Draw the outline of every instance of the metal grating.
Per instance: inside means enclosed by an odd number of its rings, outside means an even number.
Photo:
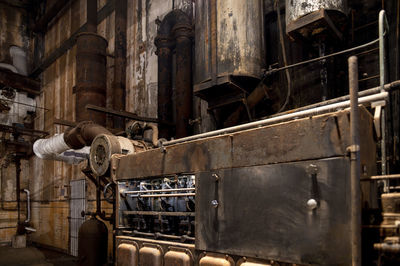
[[[86,210],[86,183],[85,178],[81,180],[76,180],[70,181],[71,190],[70,207],[70,254],[73,256],[78,256],[78,235],[79,229],[85,220],[85,218],[81,216],[81,212]]]

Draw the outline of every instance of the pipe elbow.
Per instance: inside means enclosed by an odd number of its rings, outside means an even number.
[[[79,123],[76,127],[67,129],[64,134],[64,139],[66,144],[72,149],[80,149],[86,146],[90,146],[96,136],[101,134],[114,135],[110,131],[103,127],[91,121],[84,121]]]
[[[187,32],[191,33],[192,27],[191,19],[186,13],[179,9],[175,9],[170,12],[165,16],[160,25],[155,41],[155,45],[158,47],[166,43],[169,43],[169,40],[173,39],[174,31],[178,29],[185,28]]]

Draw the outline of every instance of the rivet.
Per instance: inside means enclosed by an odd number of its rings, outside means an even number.
[[[307,206],[309,210],[313,210],[318,206],[318,202],[314,199],[312,198],[307,201]]]
[[[215,173],[211,175],[215,178],[215,181],[219,181],[219,175]]]

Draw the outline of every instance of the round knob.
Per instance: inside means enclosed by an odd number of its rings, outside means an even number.
[[[211,206],[215,208],[217,208],[219,204],[217,200],[212,200],[211,202]]]
[[[313,209],[317,208],[318,203],[317,202],[315,199],[309,199],[307,202],[307,206],[309,210],[315,210]]]

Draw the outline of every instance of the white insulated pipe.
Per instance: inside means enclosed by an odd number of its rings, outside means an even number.
[[[69,149],[70,149],[68,145],[65,143],[64,138],[64,133],[60,134],[56,134],[50,138],[37,140],[33,145],[33,150],[36,155],[37,156],[42,159],[54,159],[54,156],[60,154]]]
[[[78,150],[73,150],[68,146],[64,140],[64,133],[60,134],[56,134],[50,138],[37,140],[33,145],[33,150],[36,156],[42,159],[47,160],[54,160],[61,161],[65,162],[69,164],[78,164],[83,161],[87,159],[89,155],[90,149],[88,146]]]

